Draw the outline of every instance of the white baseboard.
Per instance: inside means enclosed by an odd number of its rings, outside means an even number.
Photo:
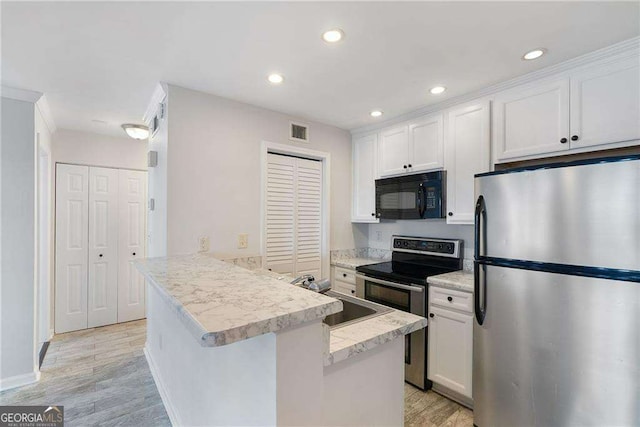
[[[34,383],[39,381],[40,377],[40,371],[35,371],[30,373],[11,377],[4,379],[0,379],[0,391],[3,391],[22,386]]]
[[[172,426],[178,426],[182,425],[179,421],[177,414],[170,401],[166,390],[159,375],[157,367],[145,345],[143,351],[149,366],[150,371],[152,375],[157,388],[166,411],[171,422]]]

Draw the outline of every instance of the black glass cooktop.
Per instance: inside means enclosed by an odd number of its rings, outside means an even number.
[[[356,268],[356,272],[375,278],[384,279],[402,283],[427,284],[427,277],[459,270],[458,268],[443,266],[439,266],[397,261],[390,261],[381,263],[365,265]]]

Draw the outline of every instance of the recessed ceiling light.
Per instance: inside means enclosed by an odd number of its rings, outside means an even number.
[[[268,76],[268,81],[273,84],[280,84],[284,81],[284,77],[280,74],[274,73]]]
[[[333,29],[327,31],[323,33],[322,37],[325,42],[330,43],[335,43],[340,41],[344,36],[344,32],[340,29]]]
[[[370,115],[373,117],[379,117],[383,115],[383,112],[379,110],[374,110],[370,112]]]
[[[149,130],[147,126],[134,124],[123,124],[122,127],[125,131],[127,135],[134,139],[139,140],[144,140],[148,138],[149,134]]]
[[[442,86],[436,86],[432,88],[431,87],[430,92],[431,94],[436,95],[441,94],[446,91],[446,88]]]
[[[539,48],[532,50],[524,54],[522,58],[524,60],[531,60],[536,59],[540,57],[544,54],[546,53],[546,49],[542,48]]]

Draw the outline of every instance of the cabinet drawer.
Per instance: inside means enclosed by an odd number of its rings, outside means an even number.
[[[344,282],[355,285],[356,283],[355,275],[355,271],[339,267],[335,267],[334,276],[334,281],[339,281]]]
[[[332,290],[348,295],[355,296],[356,289],[355,285],[341,281],[342,280],[335,280],[332,284]]]
[[[473,313],[473,294],[471,293],[447,289],[431,285],[429,287],[429,305],[437,305],[443,307],[456,309],[464,312]]]

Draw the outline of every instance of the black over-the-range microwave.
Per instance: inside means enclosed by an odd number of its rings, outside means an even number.
[[[434,172],[389,178],[375,180],[376,204],[376,217],[382,219],[429,219],[445,217],[446,171],[438,171]]]

